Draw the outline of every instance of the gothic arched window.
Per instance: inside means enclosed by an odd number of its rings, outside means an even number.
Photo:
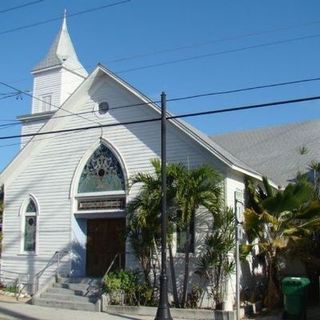
[[[82,172],[79,182],[78,189],[78,193],[106,192],[109,191],[125,191],[125,181],[123,172],[120,163],[113,153],[102,143],[95,151],[92,155],[88,160]]]
[[[23,250],[27,252],[32,252],[36,251],[36,239],[37,223],[37,219],[38,211],[37,206],[35,202],[32,198],[30,198],[25,210],[24,217],[24,241]]]

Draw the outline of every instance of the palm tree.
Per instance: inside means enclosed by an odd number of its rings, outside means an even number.
[[[174,302],[177,307],[185,307],[188,286],[189,274],[189,257],[191,244],[190,237],[190,224],[194,221],[196,212],[201,205],[211,211],[215,211],[220,204],[221,191],[220,182],[220,177],[215,170],[208,166],[204,166],[190,170],[187,169],[184,165],[171,163],[167,165],[167,208],[169,224],[168,229],[168,243]],[[139,173],[132,178],[131,185],[140,184],[141,188],[137,197],[128,205],[129,213],[129,228],[139,231],[134,233],[132,229],[130,239],[139,261],[144,270],[145,278],[150,272],[149,266],[150,264],[149,258],[154,254],[154,247],[151,243],[158,242],[160,235],[160,223],[159,216],[161,204],[161,165],[159,160],[151,160],[154,170],[154,174]],[[178,298],[174,264],[171,242],[173,238],[174,224],[186,230],[185,261],[183,289],[182,293],[181,302]],[[154,241],[151,240],[153,236]]]
[[[148,285],[150,285],[150,273],[152,266],[152,259],[156,253],[156,245],[160,237],[159,222],[159,211],[161,200],[160,179],[158,171],[159,171],[159,163],[155,161],[151,161],[156,174],[154,175],[143,173],[139,173],[132,177],[131,182],[131,187],[139,183],[141,186],[139,193],[133,200],[128,203],[127,235],[129,238],[131,245],[142,268],[145,280]]]
[[[270,308],[277,306],[281,300],[280,295],[279,270],[279,258],[283,256],[293,249],[300,245],[306,237],[310,236],[320,225],[320,201],[314,198],[313,186],[305,180],[301,179],[295,184],[289,184],[284,191],[272,191],[266,178],[263,180],[266,193],[263,193],[261,188],[255,188],[252,182],[247,183],[248,189],[249,206],[244,213],[245,220],[243,225],[248,236],[249,244],[243,246],[244,251],[249,252],[256,244],[259,249],[259,255],[265,259],[267,280],[267,292],[265,300],[265,304]],[[258,242],[254,242],[257,238]]]
[[[157,256],[156,248],[160,240],[160,222],[161,200],[161,165],[159,160],[155,159],[150,161],[154,170],[154,174],[143,173],[139,173],[132,177],[131,182],[131,187],[137,184],[141,186],[139,193],[128,205],[128,234],[132,247],[139,262],[143,270],[144,276],[146,283],[150,284],[150,274],[152,263],[152,257]],[[172,219],[174,219],[173,208],[174,207],[175,189],[174,178],[180,170],[180,164],[167,164],[167,201],[169,217],[168,236],[168,243],[170,262],[170,267],[172,282],[174,301],[175,305],[179,308],[179,301],[177,292],[176,281],[171,242],[173,238],[172,236],[173,230]]]
[[[224,300],[224,291],[227,278],[234,270],[235,264],[233,260],[230,260],[229,254],[235,249],[235,219],[233,210],[230,208],[225,208],[213,214],[213,220],[212,229],[205,239],[204,247],[198,258],[197,265],[197,273],[203,278],[209,282],[211,290],[211,294],[214,300],[217,309],[219,305],[221,306]]]
[[[216,212],[221,204],[221,192],[220,177],[214,169],[208,166],[202,166],[200,167],[189,170],[185,167],[181,169],[176,177],[176,186],[177,190],[176,197],[177,206],[180,213],[180,223],[186,230],[185,256],[184,267],[184,275],[183,288],[181,300],[181,306],[184,307],[186,302],[189,278],[189,266],[191,246],[191,239],[192,225],[195,220],[197,210],[202,206],[212,212]]]

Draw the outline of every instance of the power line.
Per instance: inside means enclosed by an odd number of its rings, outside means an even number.
[[[198,112],[181,114],[179,115],[170,115],[165,118],[168,120],[170,120],[182,118],[200,116],[214,114],[231,112],[247,110],[270,107],[280,105],[284,105],[311,101],[320,100],[320,96],[312,96],[314,97],[297,98],[297,99],[277,101],[266,103],[250,105],[220,109]],[[61,133],[82,131],[83,130],[101,129],[101,128],[121,126],[125,125],[138,124],[160,121],[161,117],[146,119],[121,122],[108,124],[104,124],[93,126],[81,127],[59,130],[48,131],[18,135],[4,136],[0,136],[0,140],[26,137],[30,137],[46,135]]]
[[[281,27],[263,31],[259,32],[255,32],[226,37],[213,40],[186,45],[160,50],[153,51],[148,53],[142,53],[130,56],[120,58],[116,58],[105,62],[109,63],[117,63],[130,60],[156,55],[164,53],[179,51],[181,50],[195,48],[210,45],[216,43],[230,41],[235,40],[239,40],[251,37],[282,31],[284,31],[301,27],[314,25],[320,23],[319,19],[314,21],[309,22],[299,25],[294,25]]]
[[[286,39],[277,41],[269,42],[255,45],[232,49],[225,50],[206,54],[199,55],[183,58],[152,64],[140,66],[118,71],[114,72],[118,74],[123,74],[141,70],[147,69],[164,66],[178,63],[190,61],[197,60],[214,56],[217,56],[232,53],[241,52],[247,50],[260,48],[287,43],[297,41],[316,38],[320,37],[320,34],[316,34],[312,35],[304,36],[299,37]],[[73,71],[80,69],[80,68],[69,69]],[[46,88],[55,87],[53,86],[47,86]],[[125,60],[130,58],[124,58]]]
[[[16,10],[22,8],[36,4],[37,4],[44,1],[45,0],[37,0],[29,2],[28,2],[21,5],[16,6],[12,7],[2,10],[0,10],[0,14],[5,13],[7,12]]]
[[[16,97],[20,94],[17,92],[9,94],[8,94],[1,97],[0,96],[0,100],[9,99],[7,98]]]
[[[273,83],[269,84],[240,88],[210,92],[185,96],[171,98],[167,99],[167,102],[173,102],[200,98],[205,97],[222,95],[235,93],[246,92],[255,90],[271,88],[284,86],[305,83],[319,81],[320,77],[315,77],[313,78],[308,78],[289,81]],[[114,110],[133,107],[160,103],[160,100],[152,100],[148,102],[137,103],[133,104],[123,105],[111,108],[108,110]],[[84,112],[74,113],[66,115],[56,116],[51,117],[51,119],[55,119],[81,115],[88,114],[92,114],[94,111],[86,111]],[[10,119],[2,120],[0,118],[0,121],[14,121],[20,124],[20,121],[14,120],[8,120]],[[17,88],[16,88],[18,93],[25,93]],[[57,107],[53,105],[48,103],[50,105],[57,108]],[[34,97],[33,95],[29,94],[29,96]]]
[[[320,37],[320,34],[315,34],[313,35],[303,36],[299,37],[269,42],[256,45],[247,46],[239,48],[231,49],[215,52],[199,55],[183,58],[168,61],[152,64],[141,66],[123,70],[118,71],[115,73],[126,73],[157,67],[174,64],[189,61],[197,60],[209,57],[238,52],[270,46],[287,43],[296,41],[309,39],[316,38]]]
[[[22,26],[10,29],[0,32],[0,35],[2,35],[30,28],[37,26],[46,24],[54,21],[61,20],[61,16],[53,18],[52,18],[45,20]],[[70,17],[73,17],[93,12],[107,8],[108,8],[123,4],[130,2],[132,0],[125,0],[121,1],[97,7],[91,8],[73,13],[74,14],[69,14],[66,16]]]
[[[60,106],[57,106],[53,104],[39,98],[33,95],[28,92],[24,91],[22,91],[12,86],[1,81],[0,80],[0,84],[1,84],[11,89],[15,90],[19,93],[26,95],[39,101],[48,105],[53,106],[53,107],[64,111],[72,115],[77,116],[87,121],[101,124],[97,121],[94,121],[90,119],[86,118],[81,115],[77,114],[65,109]]]
[[[308,22],[300,25],[286,26],[260,32],[251,33],[233,36],[218,39],[210,41],[203,42],[171,48],[164,49],[151,52],[137,54],[130,56],[108,60],[107,59],[106,64],[113,63],[117,63],[121,62],[160,54],[164,53],[171,52],[203,46],[215,43],[241,39],[260,35],[265,34],[288,30],[296,28],[303,26],[308,26],[318,24],[320,23],[319,19],[314,21]],[[62,18],[60,17],[58,18],[54,18],[47,21],[48,22],[59,20]],[[134,70],[129,70],[119,71],[124,73],[129,72],[136,71],[135,67]],[[319,35],[311,35],[304,38],[306,39],[310,37],[312,38]],[[71,71],[75,71],[82,68],[73,68],[75,69],[70,69]],[[287,39],[281,41],[294,41],[294,39]],[[236,51],[231,50],[224,53],[230,53]],[[69,17],[74,15],[78,15],[78,13],[68,15]],[[244,48],[238,49],[233,49],[242,51]],[[96,65],[90,65],[87,67],[92,67]],[[296,38],[296,40],[301,40],[300,38]],[[100,7],[96,8],[93,8],[98,10]],[[41,25],[45,22],[40,22]],[[221,52],[216,54],[222,54]],[[151,65],[145,67],[151,67]],[[144,66],[138,68],[138,70]],[[13,31],[8,30],[12,33]]]
[[[10,123],[8,124],[0,124],[0,130],[8,128],[14,126],[21,124],[19,123]]]
[[[52,139],[56,137],[57,136],[49,136],[51,137],[47,137],[39,139],[34,139],[27,141],[27,143],[25,145],[28,143],[34,143],[46,140]],[[2,145],[0,145],[0,148],[2,148],[14,146],[20,146],[21,144],[21,142],[17,142],[19,143],[14,143]],[[61,136],[64,136],[70,134],[74,134],[74,132],[70,132],[68,133],[62,133]],[[79,131],[80,133],[82,132],[80,131]]]
[[[320,100],[320,96],[313,96],[315,97],[300,98],[289,100],[278,101],[267,103],[257,104],[253,105],[249,105],[240,107],[236,107],[221,109],[205,111],[200,112],[188,113],[175,116],[170,116],[166,118],[168,119],[174,119],[192,117],[207,115],[220,113],[224,113],[238,111],[263,108],[276,106],[279,105],[284,105],[296,103],[306,102],[311,101]]]

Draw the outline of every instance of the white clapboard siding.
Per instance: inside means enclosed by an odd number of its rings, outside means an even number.
[[[44,112],[43,108],[43,104],[42,100],[44,96],[51,95],[51,104],[56,106],[60,106],[61,96],[61,71],[55,70],[50,70],[48,71],[44,71],[40,73],[35,74],[34,77],[33,95],[34,97],[32,100],[32,113]]]
[[[152,171],[150,159],[160,157],[160,122],[151,122],[142,124],[126,125],[69,133],[57,134],[37,143],[35,138],[29,143],[34,144],[34,149],[27,161],[15,172],[15,176],[5,188],[4,238],[3,261],[2,268],[28,272],[31,263],[36,272],[45,264],[41,261],[47,259],[57,250],[65,250],[78,241],[81,246],[85,246],[84,238],[74,226],[73,201],[72,187],[78,166],[93,145],[98,143],[101,137],[116,150],[125,166],[124,170],[128,178],[140,171]],[[87,92],[82,92],[80,100],[72,106],[72,111],[77,113],[96,110],[98,103],[105,100],[109,103],[111,109],[106,116],[97,116],[96,112],[92,112],[79,117],[75,116],[62,118],[57,127],[58,129],[91,126],[98,123],[105,124],[155,118],[160,116],[148,106],[136,106],[128,108],[112,109],[124,105],[142,102],[131,93],[111,79],[106,76],[98,78]],[[225,177],[227,170],[225,165],[197,143],[169,122],[168,126],[167,149],[168,162],[181,162],[192,167],[204,164],[211,164]],[[20,239],[22,232],[21,228],[23,215],[20,215],[20,208],[30,194],[35,197],[39,205],[38,234],[36,255],[30,256],[25,260],[21,255],[22,239]],[[129,193],[129,201],[137,193],[137,187]],[[199,234],[205,230],[204,223],[198,225]],[[227,180],[226,186],[230,185],[231,181]],[[20,263],[13,263],[18,259]],[[201,235],[196,238],[200,241]]]
[[[21,134],[23,135],[28,134],[32,134],[38,132],[41,128],[47,121],[48,120],[38,120],[40,121],[36,121],[30,122],[22,123]],[[32,137],[32,136],[28,137],[21,137],[21,145],[20,147],[22,148],[29,142]]]

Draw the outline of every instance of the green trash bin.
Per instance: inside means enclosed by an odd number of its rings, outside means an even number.
[[[305,277],[285,277],[282,281],[282,291],[284,295],[284,319],[306,319],[307,299],[308,287],[310,283],[309,279]]]

